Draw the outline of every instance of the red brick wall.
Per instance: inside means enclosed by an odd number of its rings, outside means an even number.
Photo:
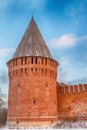
[[[19,58],[12,60],[8,62],[9,72],[9,94],[8,113],[8,121],[39,121],[38,117],[43,117],[39,120],[57,120],[58,113],[57,108],[57,94],[56,87],[57,69],[58,63],[55,61],[51,59],[44,58],[38,57],[22,57],[24,58]]]
[[[59,113],[58,117],[59,115],[60,119],[66,119],[64,120],[69,119],[76,119],[74,118],[83,119],[87,119],[87,84],[84,85],[84,86],[80,84],[81,85],[72,85],[68,86],[66,85],[62,85],[58,84],[57,87],[58,100],[59,104],[58,103],[59,110],[58,115]],[[59,93],[59,92],[61,89],[62,87],[62,93]],[[65,87],[65,94],[63,88]],[[70,86],[70,90],[69,92],[69,88]]]

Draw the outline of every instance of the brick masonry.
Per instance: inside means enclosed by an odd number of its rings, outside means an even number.
[[[56,82],[57,74],[57,69],[58,63],[54,60],[46,58],[40,57],[23,57],[21,58],[17,58],[12,60],[8,62],[9,72],[9,93],[8,112],[8,121],[13,121],[20,122],[20,121],[24,122],[30,121],[28,122],[37,121],[55,121],[58,119],[57,104]]]
[[[58,105],[59,110],[58,112],[60,121],[61,119],[64,120],[76,120],[74,119],[81,120],[87,120],[87,84],[71,85],[70,86],[62,84],[61,86],[61,84],[57,84],[57,91],[59,104]]]
[[[20,57],[22,58],[17,58],[9,61],[8,63],[9,71],[9,93],[8,112],[8,119],[7,117],[8,122],[16,122],[17,124],[23,122],[37,122],[39,123],[36,125],[43,124],[38,122],[51,122],[51,123],[58,120],[76,120],[74,119],[86,120],[87,118],[87,84],[72,85],[60,84],[56,82],[57,76],[57,69],[58,63],[54,60],[48,58],[38,57]]]

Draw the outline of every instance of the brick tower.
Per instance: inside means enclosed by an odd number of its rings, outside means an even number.
[[[25,32],[23,37],[14,55],[11,60],[9,60],[7,64],[9,69],[8,71],[9,77],[9,91],[8,106],[8,110],[7,123],[10,125],[16,125],[20,126],[29,125],[27,126],[36,125],[40,125],[52,123],[58,120],[57,103],[57,96],[56,85],[57,71],[58,61],[54,60],[46,45],[40,32],[37,26],[33,17],[32,17],[31,21],[28,27]]]

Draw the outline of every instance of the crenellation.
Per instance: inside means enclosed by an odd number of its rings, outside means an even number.
[[[44,58],[42,57],[43,58],[39,57],[32,57],[28,56],[30,57],[26,56],[28,57],[20,57],[12,60],[11,65],[10,63],[11,67],[9,68],[14,67],[16,67],[21,65],[22,66],[30,64],[29,65],[31,64],[32,66],[32,64],[37,65],[38,65],[38,64],[47,66],[47,64],[50,68],[50,66],[53,67],[57,67],[58,63],[57,64],[54,60],[53,62],[53,59]]]
[[[57,86],[59,90],[60,93],[68,94],[72,94],[73,93],[77,94],[81,92],[86,92],[87,91],[87,87],[86,89],[87,85],[86,84],[82,84],[74,85],[65,85],[57,84]]]
[[[29,60],[30,58],[27,57],[26,60],[24,59],[26,58],[22,59],[24,58],[18,58],[16,59],[17,63],[21,63],[22,64],[17,64],[16,66],[10,67],[9,68],[9,72],[12,72],[14,76],[22,74],[20,75],[28,75],[33,73],[36,74],[37,73],[41,75],[41,74],[45,74],[43,75],[48,76],[52,78],[56,78],[57,74],[56,76],[56,69],[52,66],[48,68],[47,67],[46,63],[45,65],[44,63],[44,67],[41,63],[38,70],[38,64],[36,64],[35,59],[34,57],[34,61],[33,66],[34,64],[33,69],[31,64],[29,65],[30,62],[29,63],[27,62],[29,64],[25,64],[24,60],[25,61],[30,61]],[[12,65],[13,61],[11,61],[9,65],[10,66]],[[23,64],[22,63],[21,61],[23,60]],[[41,59],[42,58],[39,59],[40,61]],[[38,58],[36,58],[37,59],[38,61]]]

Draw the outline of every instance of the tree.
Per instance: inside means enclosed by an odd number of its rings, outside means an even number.
[[[5,98],[5,96],[2,92],[0,87],[0,126],[5,125],[6,124],[7,116],[7,112],[6,103],[3,99],[4,96]]]

